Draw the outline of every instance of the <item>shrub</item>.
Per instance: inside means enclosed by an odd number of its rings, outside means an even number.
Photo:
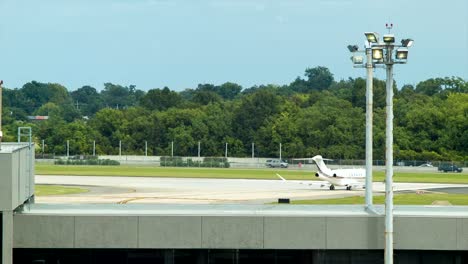
[[[114,160],[106,159],[58,159],[54,161],[54,164],[59,165],[97,165],[112,166],[116,166],[120,165],[120,162]]]
[[[227,158],[204,158],[203,161],[194,161],[191,159],[187,159],[185,160],[181,157],[176,157],[162,156],[160,159],[160,166],[165,167],[191,167],[224,168],[229,168],[230,166],[229,161],[228,163]]]

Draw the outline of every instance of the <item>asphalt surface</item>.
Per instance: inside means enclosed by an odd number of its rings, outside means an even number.
[[[342,187],[332,191],[325,187],[320,187],[321,181],[292,181],[270,180],[222,179],[178,178],[132,177],[71,176],[44,176],[38,175],[35,180],[37,184],[61,185],[78,187],[90,190],[86,193],[55,196],[42,196],[36,197],[36,203],[112,203],[125,204],[130,203],[179,204],[261,204],[276,201],[280,198],[288,198],[293,200],[339,198],[349,196],[364,195],[364,189],[347,191]],[[405,183],[395,183],[394,192],[416,192],[421,190],[443,192],[468,193],[468,185],[452,184]],[[385,187],[383,183],[373,183],[373,189],[376,196],[384,193]]]

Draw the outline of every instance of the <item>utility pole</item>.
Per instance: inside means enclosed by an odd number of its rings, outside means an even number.
[[[367,74],[366,87],[366,139],[365,148],[366,178],[365,185],[366,187],[365,192],[365,198],[366,206],[369,207],[373,206],[373,174],[372,170],[373,150],[373,98],[373,72],[372,51],[370,47],[366,49],[366,54],[367,58],[366,65]]]
[[[385,185],[385,225],[386,242],[385,243],[386,247],[385,252],[385,259],[386,263],[391,264],[393,263],[393,74],[393,65],[390,61],[386,66],[386,79],[387,77],[386,86],[386,135],[386,162]],[[388,54],[392,55],[392,47],[388,46]]]
[[[200,141],[198,141],[198,158],[200,158],[200,154],[201,148],[200,150],[201,145],[200,147]]]
[[[67,140],[66,144],[67,142],[67,160],[69,157],[69,140]]]
[[[252,159],[254,159],[254,146],[255,146],[253,142],[252,144]]]
[[[145,156],[147,156],[147,141],[145,141]]]
[[[372,69],[380,64],[386,68],[386,138],[385,142],[386,152],[385,187],[385,245],[384,260],[385,264],[393,264],[393,238],[394,234],[393,219],[393,210],[394,206],[393,201],[393,102],[393,64],[406,64],[408,56],[408,47],[412,46],[414,41],[411,39],[401,39],[401,45],[395,43],[395,36],[389,33],[393,26],[392,22],[385,27],[390,31],[385,35],[383,36],[382,43],[379,39],[379,34],[374,32],[364,32],[368,42],[366,47],[367,63],[365,67],[367,68],[366,103],[366,203],[367,207],[372,207],[372,192],[370,188],[372,185],[372,177],[370,173],[372,166],[371,162],[372,158],[372,128],[370,127],[372,118],[372,85]],[[363,59],[353,54],[359,51],[357,45],[349,45],[348,48],[353,53],[352,61],[357,67],[362,66]],[[395,55],[393,53],[395,48]]]
[[[279,143],[279,157],[281,163],[282,157],[282,143]]]

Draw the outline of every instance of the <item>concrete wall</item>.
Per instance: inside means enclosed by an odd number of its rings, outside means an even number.
[[[22,143],[2,143],[2,149],[0,153],[0,211],[9,211],[13,210],[34,194],[34,155],[29,154],[35,150],[33,145],[30,150],[29,145]]]
[[[264,215],[250,216],[158,215],[73,215],[39,215],[18,214],[14,215],[14,248],[168,248],[255,249],[384,249],[384,220],[382,216],[270,216]],[[468,250],[468,218],[452,217],[398,216],[395,220],[395,249],[443,250]]]

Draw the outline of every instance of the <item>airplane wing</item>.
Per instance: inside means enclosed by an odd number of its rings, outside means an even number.
[[[306,161],[315,161],[311,158],[295,158],[291,160]],[[335,161],[332,159],[322,158],[322,160],[329,161]]]
[[[316,188],[327,188],[331,185],[329,182],[323,181],[289,181],[277,173],[276,176],[278,176],[282,181],[287,182],[294,183],[302,185],[309,187]]]

